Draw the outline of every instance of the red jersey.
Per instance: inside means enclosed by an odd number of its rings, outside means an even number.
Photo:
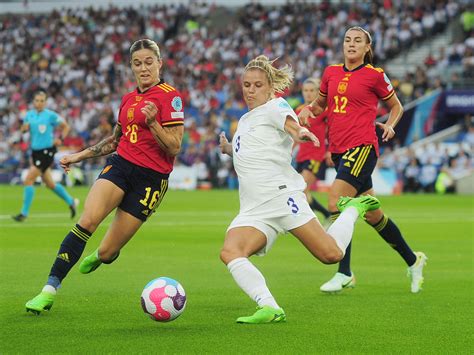
[[[315,118],[308,118],[309,127],[308,128],[318,139],[320,143],[319,147],[314,146],[314,142],[305,142],[299,144],[299,149],[296,156],[296,162],[302,162],[308,160],[315,160],[320,162],[324,160],[324,158],[326,151],[326,137],[327,125],[326,121],[327,109],[323,113]],[[299,114],[306,105],[304,104],[295,109],[296,114]]]
[[[369,64],[362,65],[351,71],[347,70],[342,64],[328,66],[324,71],[319,94],[327,98],[329,150],[333,153],[342,153],[351,148],[361,145],[373,144],[378,155],[378,141],[375,129],[376,110],[379,99],[387,100],[395,94],[389,79],[381,68],[376,68]]]
[[[117,149],[117,153],[125,159],[139,166],[145,167],[164,174],[170,173],[173,169],[174,157],[164,152],[154,138],[148,126],[145,121],[145,115],[140,110],[146,105],[145,101],[150,101],[154,103],[158,109],[156,119],[159,124],[164,127],[183,125],[184,121],[184,116],[182,100],[181,96],[177,90],[168,84],[161,82],[142,93],[137,89],[125,95],[122,99],[119,112],[118,123],[121,127],[122,133]]]

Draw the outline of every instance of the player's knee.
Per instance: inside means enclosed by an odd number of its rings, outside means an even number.
[[[95,232],[98,226],[98,224],[94,219],[87,215],[82,215],[78,223],[79,225],[91,233]]]
[[[376,224],[380,221],[383,216],[383,212],[379,207],[379,209],[372,211],[368,211],[365,215],[365,221],[372,226]]]
[[[327,264],[334,264],[340,261],[343,257],[344,256],[342,251],[337,247],[336,248],[332,248],[327,250],[323,253],[320,255],[319,259],[322,263]]]
[[[230,249],[225,247],[223,247],[220,252],[220,258],[223,263],[227,265],[229,263],[233,260],[239,257],[247,257],[247,256],[237,250]]]

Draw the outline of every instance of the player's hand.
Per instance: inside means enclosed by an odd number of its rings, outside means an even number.
[[[309,118],[314,118],[316,117],[313,113],[308,107],[304,107],[299,114],[298,117],[299,122],[301,126],[308,127],[310,126],[309,122]]]
[[[328,150],[325,154],[325,162],[328,167],[334,167],[335,165],[332,159],[332,156],[330,152]]]
[[[232,146],[229,142],[226,137],[225,132],[221,132],[219,136],[219,146],[222,153],[225,154],[232,155]]]
[[[156,106],[153,102],[147,100],[145,101],[144,101],[146,105],[142,108],[141,107],[141,112],[144,113],[145,117],[145,121],[148,126],[149,126],[155,122],[156,122],[156,116],[158,112],[158,110]]]
[[[320,143],[318,139],[314,134],[307,130],[308,129],[303,128],[302,130],[301,128],[298,134],[298,139],[302,141],[311,142],[313,142],[314,146],[319,147],[320,145]]]
[[[70,165],[74,163],[78,162],[78,160],[76,156],[76,154],[69,154],[71,155],[66,155],[61,158],[59,162],[61,167],[63,168],[66,174],[70,171]]]
[[[58,147],[62,145],[63,143],[63,141],[59,138],[55,138],[54,141],[54,146]]]
[[[376,121],[376,126],[383,130],[382,137],[382,141],[385,142],[389,141],[391,139],[395,136],[395,132],[392,126],[385,123],[377,122]]]

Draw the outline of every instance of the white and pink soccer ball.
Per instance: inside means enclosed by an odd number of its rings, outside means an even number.
[[[181,315],[185,308],[186,304],[186,297],[185,292],[181,284],[175,280],[167,277],[160,277],[149,282],[145,287],[141,295],[141,304],[145,313],[149,315],[151,319],[161,322],[166,322],[174,320]]]

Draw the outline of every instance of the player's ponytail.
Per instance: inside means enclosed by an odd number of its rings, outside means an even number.
[[[278,59],[270,60],[264,55],[260,55],[252,60],[245,66],[244,72],[251,69],[259,69],[265,72],[268,80],[275,93],[282,93],[287,88],[291,85],[294,75],[292,68],[287,64],[280,68],[273,67],[273,63]]]

